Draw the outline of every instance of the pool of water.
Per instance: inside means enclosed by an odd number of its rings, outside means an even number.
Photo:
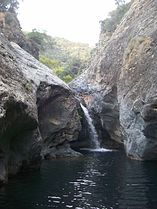
[[[124,155],[119,152],[88,152],[84,157],[77,159],[64,159],[42,162],[41,172],[35,172],[25,175],[20,175],[13,179],[12,178],[7,186],[0,188],[0,209],[47,209],[52,208],[65,209],[69,208],[80,209],[157,209],[157,162],[138,162],[127,159]]]

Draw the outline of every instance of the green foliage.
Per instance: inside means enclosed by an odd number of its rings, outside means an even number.
[[[4,12],[7,11],[15,13],[18,8],[19,4],[19,1],[17,0],[0,0],[0,11]]]
[[[61,78],[63,78],[65,74],[64,69],[63,67],[56,67],[58,68],[54,68],[54,71],[57,76]]]
[[[45,34],[37,31],[36,29],[33,29],[32,32],[27,33],[28,38],[32,39],[35,43],[36,42],[39,46],[42,46],[44,43],[44,38]]]
[[[119,6],[122,5],[124,5],[126,1],[124,0],[115,0],[115,4]]]
[[[39,58],[40,62],[41,62],[45,65],[52,69],[55,74],[60,78],[67,83],[71,81],[73,78],[73,76],[69,74],[71,73],[67,71],[66,71],[63,66],[62,67],[58,60],[51,59],[47,57],[44,55],[40,55],[40,60]]]
[[[71,82],[73,79],[74,78],[70,75],[66,75],[64,76],[63,76],[62,80],[66,82],[67,83]]]
[[[121,21],[126,12],[128,11],[131,5],[131,2],[126,4],[125,3],[124,5],[125,1],[116,1],[119,2],[117,9],[112,11],[112,12],[109,13],[109,17],[102,21],[100,21],[101,27],[101,32],[103,33],[110,32],[114,32],[116,30],[117,26]]]
[[[70,81],[82,72],[83,69],[85,69],[89,62],[91,49],[88,44],[84,44],[72,42],[65,39],[56,37],[54,38],[46,34],[46,32],[40,32],[33,28],[32,32],[26,33],[27,36],[38,44],[40,51],[40,61],[44,64],[53,69],[53,70],[57,75],[59,77],[66,82]]]
[[[41,62],[45,65],[52,69],[55,68],[59,68],[61,66],[59,62],[56,60],[51,59],[43,55],[40,55],[39,59],[40,61]]]

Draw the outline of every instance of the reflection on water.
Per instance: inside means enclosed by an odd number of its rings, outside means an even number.
[[[47,161],[42,164],[41,172],[33,173],[29,175],[21,176],[10,181],[9,185],[0,189],[0,209],[42,209],[55,208],[64,209],[68,208],[81,209],[157,209],[157,169],[156,162],[137,162],[126,159],[125,156],[118,152],[107,152],[93,153],[88,153],[85,157],[79,159],[75,159]]]

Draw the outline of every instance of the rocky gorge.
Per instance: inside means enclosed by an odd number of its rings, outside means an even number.
[[[157,95],[157,82],[156,78],[157,74],[156,68],[157,56],[156,52],[157,48],[157,41],[156,37],[157,29],[157,5],[155,0],[134,0],[131,7],[115,31],[105,42],[97,54],[93,57],[90,67],[86,70],[81,75],[68,85],[62,81],[48,68],[33,57],[38,58],[36,51],[34,57],[26,51],[16,44],[14,39],[9,39],[6,35],[4,30],[1,31],[0,38],[0,183],[7,183],[8,177],[29,169],[38,169],[40,166],[41,159],[49,159],[59,157],[75,157],[82,155],[72,149],[89,146],[89,134],[85,117],[80,107],[80,101],[86,104],[92,115],[102,145],[106,145],[111,148],[118,148],[124,146],[127,156],[133,159],[140,160],[157,160],[157,123],[156,119]]]
[[[157,159],[156,110],[156,89],[157,85],[156,76],[156,53],[157,41],[156,37],[157,27],[157,23],[156,19],[157,15],[157,5],[155,0],[134,0],[128,12],[127,12],[115,31],[105,43],[103,49],[101,46],[100,52],[94,58],[89,68],[79,77],[71,83],[71,87],[85,100],[88,107],[95,113],[102,128],[102,132],[106,131],[111,139],[120,143],[124,144],[125,150],[128,157],[139,160]]]

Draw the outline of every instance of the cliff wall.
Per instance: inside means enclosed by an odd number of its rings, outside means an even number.
[[[156,36],[157,32],[157,4],[156,0],[134,0],[131,7],[124,17],[114,33],[112,35],[101,52],[94,57],[90,67],[78,78],[73,82],[71,83],[71,87],[84,98],[89,108],[99,116],[103,130],[108,132],[110,138],[120,143],[124,144],[127,155],[132,158],[137,159],[157,159],[157,122],[156,118],[157,92],[157,79],[156,81],[157,72],[156,68],[157,64],[157,56],[156,52],[157,46],[157,40]]]

